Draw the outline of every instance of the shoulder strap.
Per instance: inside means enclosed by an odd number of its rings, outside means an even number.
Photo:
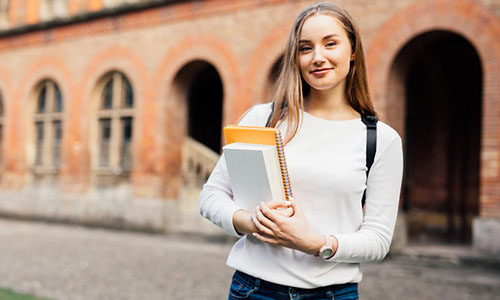
[[[374,161],[376,151],[377,133],[377,124],[378,120],[376,116],[372,115],[367,115],[363,114],[361,119],[367,128],[366,151],[366,165],[367,169],[366,174],[368,180],[368,175],[371,167]],[[362,198],[362,206],[366,205],[365,204],[366,196],[366,188]]]
[[[271,120],[274,110],[274,102],[272,102],[271,105],[271,112],[267,120],[265,127],[270,127]]]

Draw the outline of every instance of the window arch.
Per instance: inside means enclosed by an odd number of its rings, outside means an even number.
[[[41,82],[36,90],[36,100],[34,115],[35,149],[35,154],[33,163],[35,167],[41,167],[59,169],[61,162],[61,150],[63,118],[63,102],[62,95],[58,86],[54,81],[48,79]]]
[[[131,151],[133,127],[134,103],[134,95],[132,86],[128,78],[122,73],[117,71],[113,71],[104,76],[101,82],[102,89],[98,94],[99,96],[97,108],[97,166],[101,169],[111,169],[125,171],[130,171],[132,167],[132,155]]]

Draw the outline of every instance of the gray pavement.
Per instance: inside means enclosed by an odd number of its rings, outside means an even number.
[[[212,241],[206,238],[192,236],[186,237],[158,235],[35,222],[0,219],[0,287],[8,288],[21,292],[57,299],[201,299],[213,300],[227,299],[227,292],[233,271],[225,266],[225,259],[231,247],[230,241]],[[485,265],[420,257],[392,256],[379,264],[363,264],[364,278],[360,286],[361,299],[500,299],[500,270]]]

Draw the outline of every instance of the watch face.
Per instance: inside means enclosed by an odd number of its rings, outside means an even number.
[[[330,257],[333,253],[333,250],[331,249],[327,249],[323,250],[320,254],[320,255],[322,258],[326,258]]]

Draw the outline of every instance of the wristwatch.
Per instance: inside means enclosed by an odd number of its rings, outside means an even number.
[[[326,236],[324,236],[325,240],[325,244],[320,248],[318,252],[315,256],[326,260],[327,259],[331,258],[334,254],[333,247],[333,241],[334,237],[330,235]]]

